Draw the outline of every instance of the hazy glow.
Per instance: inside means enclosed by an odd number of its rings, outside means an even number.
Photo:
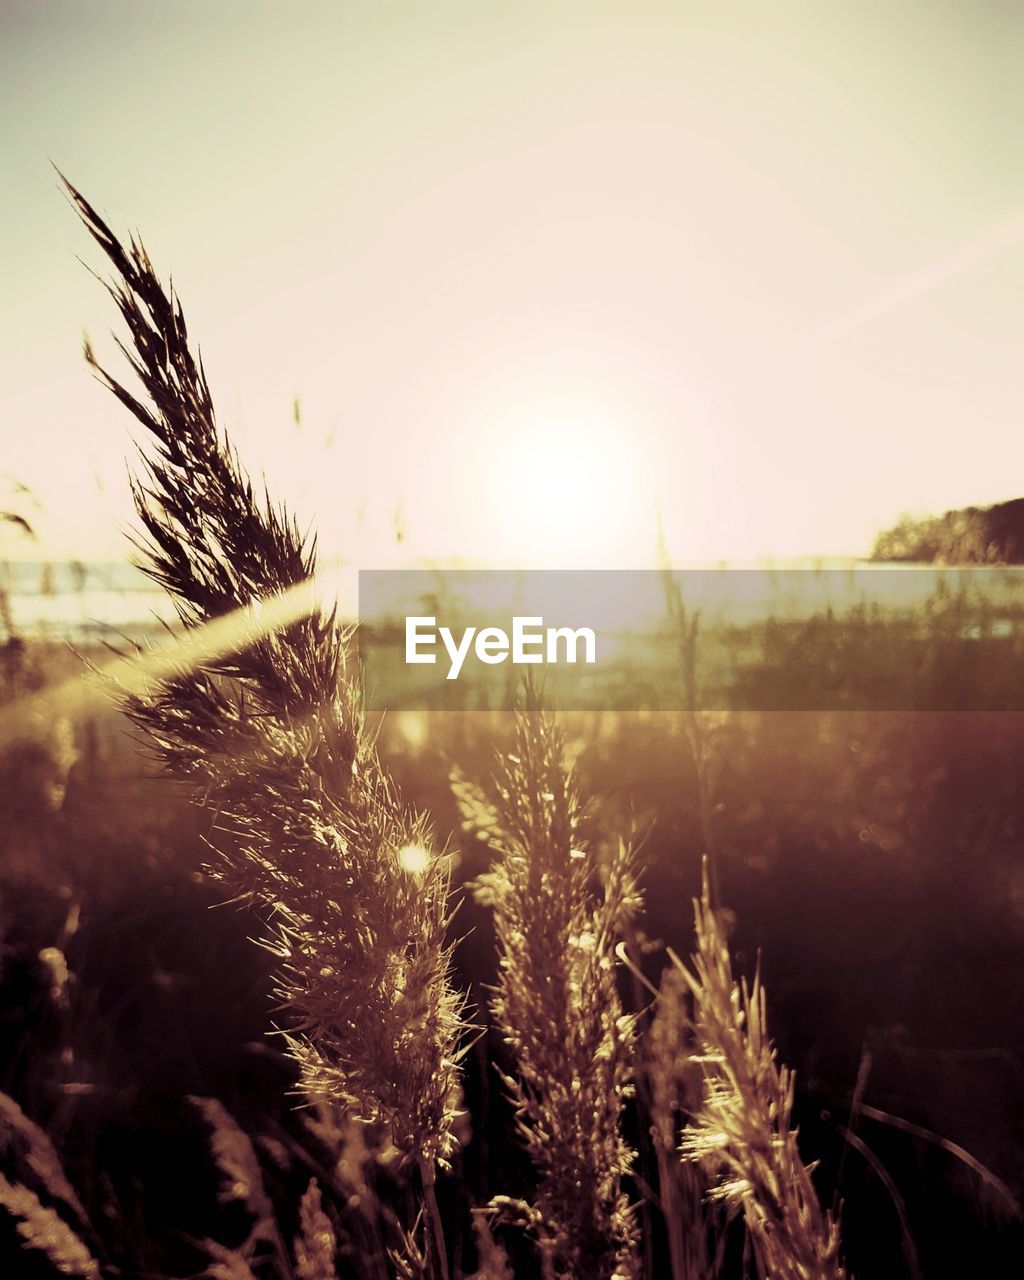
[[[580,398],[565,397],[550,404],[526,401],[517,404],[513,398],[505,409],[497,402],[476,431],[475,447],[468,451],[464,464],[468,514],[477,527],[482,546],[496,562],[569,567],[581,563],[645,563],[656,540],[656,493],[647,458],[651,447],[634,421],[633,429]]]
[[[431,860],[431,855],[423,846],[416,844],[411,844],[403,847],[398,854],[399,863],[406,872],[412,875],[422,875],[427,869]]]
[[[418,751],[425,746],[427,739],[427,725],[425,716],[422,712],[410,711],[400,711],[395,713],[394,719],[399,732],[412,752]]]
[[[364,568],[426,559],[535,564],[654,563],[658,507],[675,560],[857,554],[903,510],[937,509],[1016,496],[1024,473],[1024,390],[1018,348],[1024,326],[1022,6],[918,0],[854,4],[570,3],[441,6],[303,3],[300,12],[256,0],[162,7],[56,2],[0,6],[0,79],[7,108],[0,157],[8,199],[0,341],[0,419],[9,435],[0,467],[33,486],[41,499],[39,555],[123,555],[120,528],[130,517],[123,459],[129,441],[125,411],[88,378],[76,348],[83,327],[112,359],[110,301],[74,257],[100,264],[57,192],[49,155],[120,229],[139,227],[160,268],[172,270],[222,414],[248,464],[320,532],[324,550]],[[32,552],[1,528],[0,555]]]
[[[115,658],[94,669],[19,699],[7,708],[0,730],[0,751],[24,739],[32,739],[58,712],[72,720],[110,708],[112,697],[145,697],[159,682],[187,671],[208,667],[218,660],[308,614],[319,606],[320,584],[306,582],[190,629],[152,642],[150,646],[135,654]]]
[[[571,563],[588,550],[596,551],[610,542],[609,533],[618,507],[631,499],[628,472],[631,457],[626,438],[616,439],[613,432],[597,424],[555,420],[533,423],[519,432],[507,468],[503,468],[505,483],[495,494],[504,500],[495,520],[503,529],[507,550],[516,550],[529,560],[553,552],[560,560]]]

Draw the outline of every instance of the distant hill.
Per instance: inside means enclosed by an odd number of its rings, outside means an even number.
[[[949,511],[939,516],[913,517],[905,515],[891,528],[878,535],[870,558],[876,561],[948,564],[1024,564],[1024,497],[985,507],[969,507]]]

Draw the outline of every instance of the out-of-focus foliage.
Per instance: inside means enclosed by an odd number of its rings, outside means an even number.
[[[984,507],[970,507],[948,511],[938,516],[902,516],[893,527],[879,534],[873,547],[872,558],[881,561],[956,564],[1018,564],[1024,562],[1024,499],[1016,499]]]

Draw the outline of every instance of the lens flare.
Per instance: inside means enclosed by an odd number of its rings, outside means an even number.
[[[398,851],[398,860],[403,870],[412,875],[422,875],[427,869],[431,860],[430,852],[419,844],[408,844]]]

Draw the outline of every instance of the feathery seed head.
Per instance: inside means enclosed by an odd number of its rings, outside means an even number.
[[[348,630],[321,606],[267,635],[252,625],[264,602],[310,583],[315,571],[315,544],[251,482],[217,420],[202,363],[192,353],[180,301],[161,284],[140,241],[122,243],[83,197],[65,181],[72,204],[115,270],[109,289],[130,335],[119,347],[142,386],[140,395],[128,390],[85,351],[98,376],[144,428],[148,441],[132,491],[144,534],[138,545],[146,573],[167,590],[187,631],[231,615],[237,622],[237,647],[215,662],[185,667],[127,706],[170,770],[194,783],[200,795],[219,810],[223,832],[211,870],[237,895],[255,900],[269,917],[268,945],[279,958],[278,995],[292,1017],[287,1042],[299,1064],[306,1094],[343,1104],[365,1119],[387,1123],[404,1155],[433,1163],[451,1154],[464,1004],[449,982],[449,873],[444,859],[431,859],[412,875],[395,852],[431,846],[425,820],[404,805],[365,731]]]

